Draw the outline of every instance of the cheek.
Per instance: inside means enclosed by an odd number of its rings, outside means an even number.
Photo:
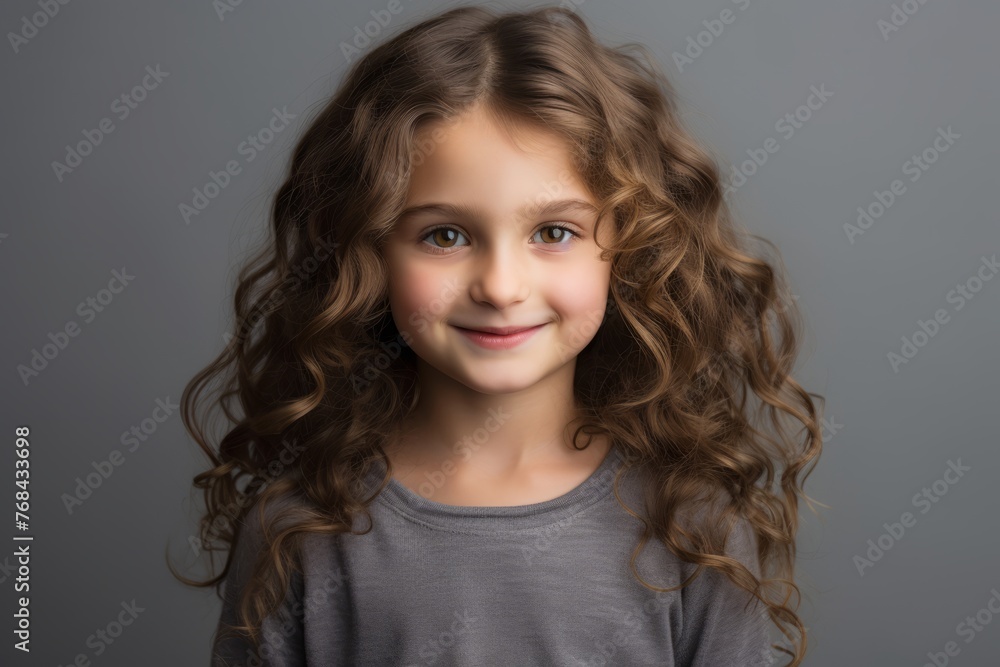
[[[588,263],[562,273],[558,281],[554,281],[547,293],[547,300],[564,319],[573,319],[602,318],[606,306],[610,276],[610,263]]]
[[[427,322],[444,314],[446,307],[454,299],[448,299],[450,281],[444,276],[427,267],[418,266],[419,262],[398,263],[389,270],[389,301],[397,327],[401,330],[406,329],[416,334],[423,333]]]

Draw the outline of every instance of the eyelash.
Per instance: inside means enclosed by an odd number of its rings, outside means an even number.
[[[556,228],[568,232],[571,236],[566,241],[567,244],[571,240],[580,236],[577,232],[567,226],[556,224],[550,224],[539,228],[535,233],[548,229]],[[451,229],[456,231],[464,236],[464,233],[449,225],[438,225],[426,231],[419,240],[423,243],[436,232],[445,229]],[[449,254],[449,249],[431,245],[430,246],[433,250],[434,254]],[[543,243],[542,245],[558,246],[564,243]]]

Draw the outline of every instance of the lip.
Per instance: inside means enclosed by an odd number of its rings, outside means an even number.
[[[476,345],[489,349],[509,349],[519,345],[526,341],[546,325],[541,324],[531,327],[517,327],[491,328],[479,330],[468,329],[452,325],[460,333]],[[495,333],[505,331],[509,333]]]
[[[526,326],[491,327],[480,327],[476,328],[462,327],[455,325],[456,327],[464,330],[499,335],[507,335],[534,328],[542,325]]]

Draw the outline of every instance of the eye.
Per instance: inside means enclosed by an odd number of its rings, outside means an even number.
[[[457,237],[465,235],[450,226],[439,226],[429,230],[420,240],[425,241],[430,239],[442,245],[430,244],[439,253],[448,248],[456,247]],[[541,245],[567,245],[570,240],[578,236],[576,232],[569,228],[561,225],[547,225],[536,232],[533,236],[545,235],[555,240],[550,242],[543,238]],[[554,230],[556,233],[544,234],[548,230]]]
[[[431,247],[440,249],[454,247],[456,236],[462,236],[462,234],[453,228],[445,226],[439,226],[428,231],[420,240],[425,241],[430,238],[436,241],[441,241],[444,245]]]
[[[543,243],[546,245],[557,245],[561,243],[567,243],[571,238],[575,238],[577,236],[574,231],[566,227],[559,225],[549,225],[539,230],[536,234],[542,234],[547,230],[556,230],[555,239],[555,243]]]

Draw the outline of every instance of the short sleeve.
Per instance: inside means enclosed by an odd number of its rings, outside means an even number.
[[[259,505],[255,505],[248,514],[234,548],[233,559],[224,584],[223,607],[213,640],[211,667],[305,667],[305,657],[303,625],[302,580],[300,573],[295,572],[281,607],[263,621],[261,630],[263,639],[259,649],[247,638],[232,632],[225,633],[227,625],[236,624],[238,601],[252,573],[255,561],[263,546],[263,538],[259,523]]]
[[[738,665],[742,667],[761,667],[775,663],[770,648],[770,621],[764,604],[733,582],[722,572],[714,568],[705,567],[699,576],[681,591],[682,623],[680,636],[675,647],[675,662],[678,667],[716,667],[722,665]],[[753,532],[744,520],[731,534],[726,549],[726,554],[738,560],[759,578],[760,572]],[[687,565],[686,577],[693,573],[697,566]]]

